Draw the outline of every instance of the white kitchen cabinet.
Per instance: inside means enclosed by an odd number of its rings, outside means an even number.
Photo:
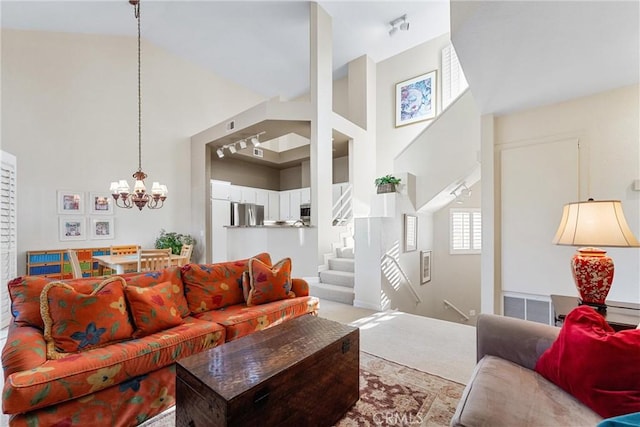
[[[227,181],[211,180],[211,198],[218,200],[230,200],[231,183]]]
[[[275,221],[280,219],[280,196],[279,192],[275,191],[268,191],[268,195],[269,207],[268,211],[265,211],[265,219],[271,220]]]
[[[229,200],[233,202],[236,202],[241,203],[242,201],[242,187],[234,185],[230,185],[230,193]]]
[[[309,187],[304,188],[300,189],[300,203],[303,204],[310,204],[311,202],[311,192]]]
[[[265,218],[270,207],[269,202],[269,190],[260,189],[256,189],[255,191],[256,195],[256,199],[255,204],[264,206]]]
[[[290,196],[289,211],[290,219],[295,220],[300,219],[300,214],[301,194],[299,190],[293,190],[290,192]]]
[[[284,220],[290,219],[290,191],[281,191],[279,195],[279,219]]]
[[[248,187],[242,187],[241,190],[242,195],[241,202],[244,203],[250,203],[255,204],[257,199],[257,189]]]

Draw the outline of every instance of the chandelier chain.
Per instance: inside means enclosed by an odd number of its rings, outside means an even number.
[[[137,81],[138,97],[138,146],[139,166],[138,170],[141,171],[141,158],[142,154],[141,147],[141,83],[141,35],[140,12],[140,1],[134,7],[134,13],[137,20],[137,29],[138,33],[137,46],[137,75],[138,83]]]

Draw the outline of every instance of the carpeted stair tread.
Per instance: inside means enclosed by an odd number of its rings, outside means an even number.
[[[310,295],[323,299],[346,304],[353,305],[354,297],[355,296],[352,288],[324,283],[310,283]]]
[[[329,270],[333,270],[349,272],[354,272],[354,268],[355,260],[352,258],[330,258],[328,262]]]
[[[354,273],[352,272],[333,270],[324,270],[319,273],[320,278],[320,282],[328,284],[337,285],[345,287],[353,288],[354,284]]]

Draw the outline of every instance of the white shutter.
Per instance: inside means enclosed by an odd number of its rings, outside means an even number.
[[[0,328],[7,326],[11,318],[10,303],[7,285],[8,281],[17,276],[17,225],[16,221],[17,217],[16,162],[16,157],[3,151],[0,151],[0,162],[1,166],[0,181],[0,293]]]
[[[482,233],[481,222],[481,210],[475,209],[450,209],[450,254],[476,254],[481,252],[481,237]]]
[[[444,109],[464,91],[468,88],[468,84],[461,67],[455,50],[451,44],[450,44],[442,50],[442,74],[443,78],[442,85],[442,93],[443,99],[442,108]]]

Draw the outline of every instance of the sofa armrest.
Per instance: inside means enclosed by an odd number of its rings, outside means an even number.
[[[309,286],[307,281],[303,279],[299,278],[292,278],[292,291],[295,293],[296,297],[308,296],[309,294]]]
[[[553,342],[557,338],[560,328],[525,320],[489,314],[480,314],[477,321],[477,361],[486,355],[496,356],[530,369],[534,369],[536,362],[542,354]]]
[[[2,351],[2,363],[5,379],[13,373],[32,369],[40,366],[46,362],[46,345],[42,331],[37,328],[29,326],[20,326],[12,322],[8,329],[8,333],[5,345]]]

